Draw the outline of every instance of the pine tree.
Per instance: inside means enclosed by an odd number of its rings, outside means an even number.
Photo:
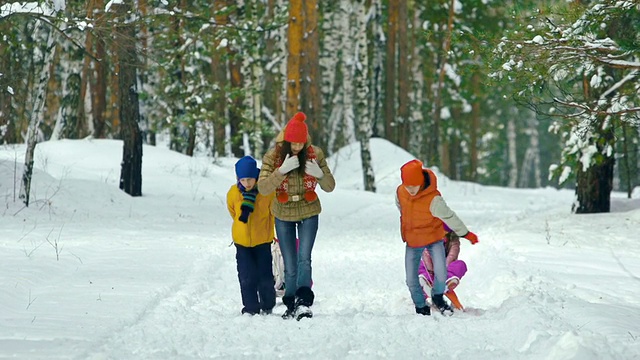
[[[610,196],[613,186],[615,143],[615,130],[623,123],[636,124],[637,115],[640,111],[638,90],[640,81],[636,75],[640,66],[637,61],[640,39],[637,31],[628,31],[629,27],[640,27],[640,6],[631,2],[602,1],[592,6],[573,5],[565,10],[563,16],[546,16],[531,24],[528,31],[523,31],[511,36],[498,47],[498,51],[506,60],[496,75],[504,77],[508,76],[522,84],[534,84],[531,88],[519,89],[516,97],[527,101],[538,113],[556,117],[558,121],[553,129],[563,135],[565,142],[561,164],[553,166],[552,171],[562,184],[573,176],[576,183],[577,200],[573,211],[580,213],[609,212],[610,208]]]

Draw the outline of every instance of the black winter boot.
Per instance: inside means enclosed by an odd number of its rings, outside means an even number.
[[[310,318],[314,316],[310,308],[313,303],[315,297],[313,291],[308,287],[300,287],[296,292],[295,316],[297,321],[303,318]]]
[[[417,314],[428,316],[432,315],[431,314],[430,307],[429,305],[425,305],[425,306],[420,308],[416,307],[415,309]]]
[[[443,295],[444,294],[434,294],[432,297],[432,302],[443,315],[452,315],[454,311],[453,310],[449,304],[444,300]]]
[[[295,317],[295,297],[291,296],[284,296],[282,299],[283,303],[287,308],[282,316],[283,319],[291,319]]]

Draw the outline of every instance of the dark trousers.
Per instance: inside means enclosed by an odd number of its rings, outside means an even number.
[[[245,247],[235,244],[237,250],[236,254],[237,268],[240,285],[243,306],[242,313],[256,314],[263,310],[270,311],[275,305],[275,297],[274,279],[272,271],[272,263],[271,244],[267,243],[252,247]]]

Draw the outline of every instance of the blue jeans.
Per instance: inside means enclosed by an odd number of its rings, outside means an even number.
[[[426,246],[413,248],[406,245],[405,258],[405,264],[406,282],[413,302],[416,308],[420,308],[426,306],[426,300],[422,289],[419,282],[418,274],[421,257],[425,247],[430,255],[432,260],[434,273],[434,285],[432,289],[432,296],[435,294],[443,294],[445,290],[445,284],[447,276],[446,259],[445,254],[444,241],[441,240]]]
[[[275,224],[276,232],[279,242],[280,248],[283,258],[285,270],[285,292],[284,296],[291,297],[295,296],[296,290],[302,287],[307,287],[311,288],[312,279],[311,254],[318,228],[318,214],[309,218],[298,221],[283,221],[276,218]],[[299,247],[297,250],[297,239],[299,239]]]

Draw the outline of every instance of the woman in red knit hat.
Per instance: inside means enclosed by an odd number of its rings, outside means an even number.
[[[272,211],[276,219],[275,227],[285,267],[285,291],[282,302],[288,307],[282,317],[300,319],[304,317],[312,317],[311,307],[315,296],[311,288],[311,254],[318,228],[318,216],[321,211],[321,206],[315,189],[318,184],[325,192],[331,192],[335,187],[335,180],[326,162],[323,151],[317,146],[311,145],[306,124],[306,114],[297,112],[276,139],[276,145],[265,154],[258,182],[259,193],[266,195],[276,192],[276,199],[272,203]],[[296,239],[299,239],[299,247],[296,246]]]
[[[478,242],[477,236],[468,230],[466,226],[448,206],[437,189],[437,178],[431,170],[424,168],[422,163],[418,160],[413,160],[404,164],[401,168],[402,184],[397,187],[396,194],[396,201],[401,214],[401,231],[402,239],[406,244],[405,261],[406,282],[417,314],[430,315],[430,309],[426,301],[418,276],[420,262],[422,254],[425,249],[429,252],[432,260],[434,275],[434,281],[431,295],[433,304],[440,312],[452,314],[453,310],[443,298],[447,273],[444,240],[445,235],[444,222],[457,234],[467,239],[473,244]]]

